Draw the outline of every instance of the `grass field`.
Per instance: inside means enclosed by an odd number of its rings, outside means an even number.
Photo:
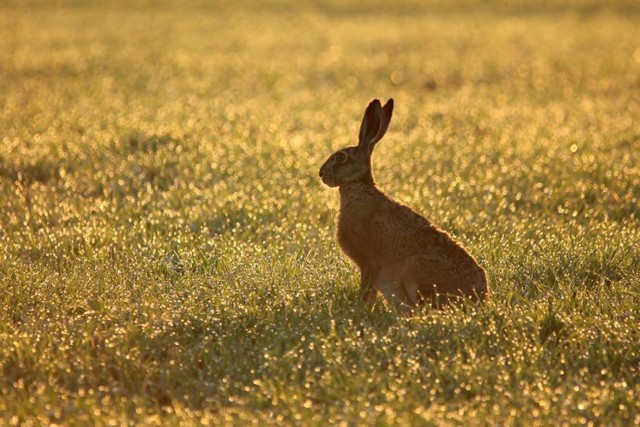
[[[636,1],[502,1],[296,2],[153,2],[11,1],[0,2],[0,425],[249,424],[450,425],[511,425],[640,424],[640,7]],[[354,143],[364,106],[373,98],[396,98],[395,119],[373,158],[379,186],[451,233],[474,254],[490,276],[492,300],[471,311],[423,312],[410,319],[400,317],[380,300],[371,308],[357,302],[358,273],[337,247],[334,236],[338,194],[320,184],[318,168],[333,150]]]

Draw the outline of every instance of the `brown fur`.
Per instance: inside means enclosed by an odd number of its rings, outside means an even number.
[[[338,221],[338,242],[344,251],[361,270],[361,297],[370,302],[378,290],[392,304],[402,307],[412,307],[426,303],[438,307],[463,298],[482,301],[488,294],[488,286],[485,271],[467,251],[453,240],[449,235],[409,208],[390,199],[377,188],[373,179],[371,165],[371,154],[376,143],[384,136],[392,115],[393,103],[391,98],[383,108],[377,99],[370,103],[365,113],[361,128],[359,145],[340,150],[332,155],[320,168],[320,175],[324,183],[332,187],[339,186],[340,198],[340,211]]]

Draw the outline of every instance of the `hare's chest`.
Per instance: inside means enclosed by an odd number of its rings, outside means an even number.
[[[354,262],[360,266],[370,263],[376,252],[374,247],[374,243],[371,238],[370,230],[365,223],[352,220],[348,217],[342,215],[338,218],[337,237],[338,243],[347,256],[349,256]]]

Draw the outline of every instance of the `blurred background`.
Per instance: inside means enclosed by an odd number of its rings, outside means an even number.
[[[49,1],[4,1],[0,6],[0,176],[5,230],[18,231],[26,223],[64,234],[66,225],[97,221],[96,230],[135,223],[153,218],[164,227],[189,228],[219,236],[244,231],[244,238],[261,242],[276,239],[304,224],[317,235],[328,229],[333,214],[317,178],[317,168],[334,149],[354,143],[362,112],[369,99],[395,97],[397,106],[390,132],[373,157],[381,186],[458,234],[472,237],[482,230],[496,232],[496,211],[526,222],[532,216],[569,222],[636,217],[639,182],[637,151],[640,80],[640,4],[635,1],[374,1],[274,1],[133,1],[135,2]],[[25,242],[15,241],[16,251],[24,250]]]

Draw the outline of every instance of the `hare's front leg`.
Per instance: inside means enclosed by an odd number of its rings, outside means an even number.
[[[370,303],[374,299],[376,294],[376,290],[374,286],[375,280],[377,273],[376,269],[370,268],[362,268],[361,271],[360,294],[360,299],[366,303]]]

